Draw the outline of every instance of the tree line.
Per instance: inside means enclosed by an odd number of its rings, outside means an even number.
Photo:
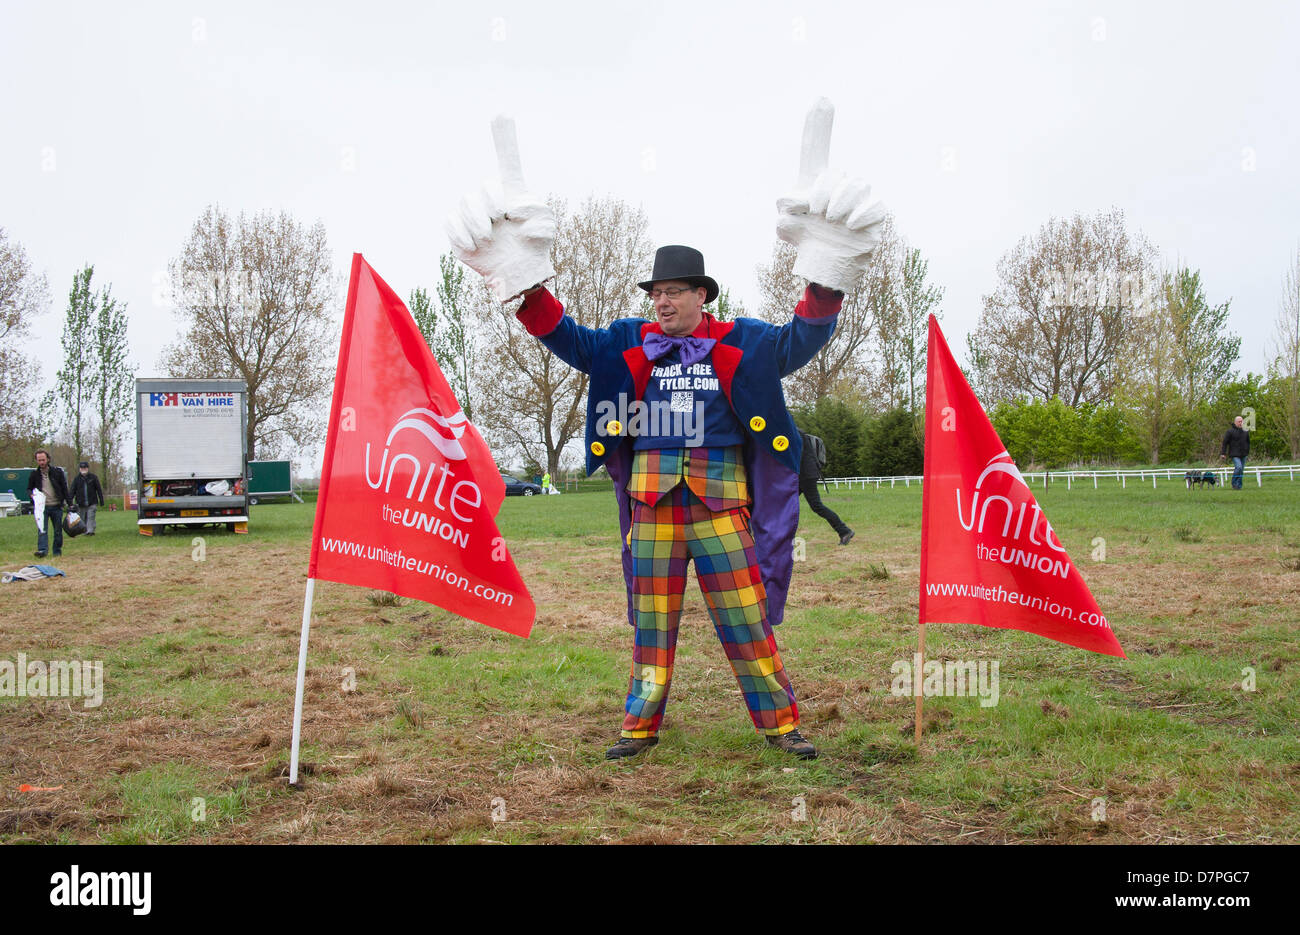
[[[1210,302],[1199,272],[1184,264],[1162,269],[1153,246],[1141,235],[1127,232],[1121,211],[1047,221],[1035,235],[1025,237],[999,260],[995,291],[984,297],[978,328],[967,337],[967,375],[1011,455],[1023,466],[1055,468],[1067,466],[1217,462],[1224,433],[1236,415],[1244,415],[1255,457],[1300,460],[1300,250],[1286,275],[1266,374],[1236,374],[1241,339],[1227,329],[1230,301]],[[834,389],[795,411],[801,429],[821,435],[828,443],[828,476],[871,476],[921,473],[925,341],[908,295],[929,294],[923,277],[908,278],[905,265],[900,296],[873,297],[870,304],[902,310],[901,342],[876,342],[876,380],[899,374],[893,384],[911,392],[866,394]],[[870,386],[873,369],[849,358],[840,374],[841,388],[857,362],[861,385]],[[906,436],[907,415],[915,432]]]
[[[320,444],[339,337],[334,317],[338,283],[323,224],[304,225],[284,212],[232,216],[212,205],[198,218],[168,270],[166,297],[178,322],[177,338],[166,347],[157,365],[160,375],[181,378],[235,378],[248,384],[247,440],[250,458],[285,456]],[[129,360],[127,306],[113,295],[111,284],[95,289],[91,264],[74,274],[60,330],[61,360],[53,389],[41,396],[39,365],[19,347],[25,339],[52,340],[52,333],[39,321],[49,303],[47,280],[35,271],[24,249],[0,228],[0,388],[5,404],[0,413],[0,464],[31,465],[33,450],[45,446],[61,465],[86,460],[95,464],[106,491],[127,484],[134,476],[133,457],[121,445],[134,425],[134,365]]]
[[[53,462],[69,470],[84,459],[95,466],[106,491],[123,482],[120,449],[124,431],[131,425],[134,370],[128,359],[128,317],[125,303],[113,296],[111,283],[97,289],[93,286],[94,266],[88,264],[73,275],[59,339],[62,354],[53,389],[38,397],[40,384],[39,365],[21,349],[20,341],[32,336],[49,300],[47,279],[33,269],[24,248],[0,228],[0,388],[5,404],[0,414],[0,464],[29,467],[37,447],[52,448]],[[52,342],[53,332],[41,330],[41,339]]]
[[[1081,463],[1192,463],[1218,459],[1223,434],[1236,415],[1243,415],[1252,434],[1252,452],[1264,457],[1300,460],[1300,251],[1285,278],[1266,374],[1236,373],[1241,340],[1228,329],[1229,301],[1210,301],[1200,272],[1181,262],[1168,269],[1159,263],[1155,248],[1143,235],[1127,231],[1122,211],[1113,209],[1093,215],[1048,220],[1036,234],[1024,238],[999,261],[997,289],[985,298],[978,328],[967,337],[968,376],[1012,455],[1020,462],[1052,467]]]
[[[1266,456],[1300,458],[1300,250],[1286,276],[1267,373],[1237,375],[1240,340],[1227,329],[1230,301],[1211,301],[1199,272],[1183,264],[1164,270],[1152,245],[1114,210],[1048,222],[1002,255],[993,292],[984,297],[978,327],[966,338],[967,375],[1015,459],[1027,465],[1209,460],[1233,414],[1247,413],[1255,425],[1254,450]],[[336,307],[341,290],[322,223],[303,224],[283,212],[233,216],[213,205],[198,218],[168,269],[168,299],[180,327],[158,363],[163,376],[243,379],[249,387],[249,457],[285,456],[320,445],[338,340]],[[891,216],[871,264],[845,298],[835,335],[814,361],[785,380],[785,393],[800,427],[827,440],[832,476],[919,473],[923,438],[927,318],[941,313],[944,289],[932,281],[927,259],[904,238]],[[457,260],[446,253],[430,286],[411,290],[408,306],[467,413],[505,464],[554,473],[579,466],[588,379],[547,353]],[[63,361],[54,392],[37,400],[38,368],[18,348],[48,301],[48,287],[21,249],[0,230],[0,388],[7,403],[0,418],[0,453],[15,464],[28,462],[32,448],[59,438],[81,457],[110,464],[133,414],[124,304],[92,284],[92,265],[73,276],[62,334]],[[588,198],[576,205],[551,198],[558,223],[550,287],[578,323],[599,328],[628,313],[653,318],[653,310],[636,283],[652,265],[645,213],[615,198]],[[747,311],[726,286],[710,310],[722,320],[746,314],[777,323],[787,321],[804,285],[792,275],[794,249],[777,241],[768,260],[758,266],[759,306]]]

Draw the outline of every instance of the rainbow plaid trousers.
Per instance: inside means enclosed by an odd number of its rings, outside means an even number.
[[[634,653],[621,736],[633,738],[657,735],[663,716],[671,681],[688,561],[695,560],[697,577],[718,636],[734,672],[756,729],[766,735],[779,735],[795,729],[799,723],[797,704],[766,615],[766,596],[745,509],[712,512],[683,482],[664,495],[653,507],[635,500],[629,542],[634,568],[633,585]]]

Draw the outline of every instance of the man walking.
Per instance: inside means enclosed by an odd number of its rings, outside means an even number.
[[[816,514],[828,522],[839,537],[840,546],[848,544],[855,534],[853,530],[846,525],[837,514],[822,502],[818,488],[818,482],[822,477],[822,466],[816,448],[822,443],[820,438],[800,432],[803,443],[803,450],[800,467],[800,492]]]
[[[791,322],[778,326],[745,317],[722,323],[703,310],[720,292],[697,249],[676,244],[658,249],[649,279],[638,284],[652,299],[656,320],[620,319],[599,330],[578,325],[542,284],[555,274],[548,258],[556,224],[548,206],[524,191],[512,121],[494,123],[503,187],[466,200],[448,227],[454,253],[482,275],[502,303],[526,295],[517,316],[526,329],[566,363],[590,375],[586,432],[587,474],[604,465],[612,478],[618,503],[629,621],[634,627],[633,665],[619,740],[605,755],[609,759],[631,758],[657,742],[671,681],[687,566],[692,559],[713,622],[754,725],[771,745],[806,760],[818,752],[800,733],[797,703],[771,628],[781,622],[792,569],[792,542],[798,523],[800,438],[785,405],[780,380],[809,362],[831,336],[845,291],[854,286],[879,238],[885,209],[871,200],[865,182],[825,170],[830,130],[830,102],[822,102],[808,116],[798,189],[779,201],[778,235],[799,249],[793,272],[809,282]]]
[[[1243,429],[1244,422],[1243,417],[1239,415],[1234,420],[1233,426],[1228,429],[1224,436],[1220,458],[1223,460],[1225,456],[1231,457],[1234,467],[1232,478],[1232,489],[1237,490],[1242,489],[1244,465],[1250,449],[1249,433]]]
[[[70,499],[65,476],[62,469],[51,465],[48,452],[42,449],[35,453],[37,468],[30,472],[27,485],[29,499],[38,489],[43,494],[44,502],[43,515],[45,524],[39,529],[35,557],[42,558],[47,555],[51,526],[53,530],[53,556],[61,556],[63,542],[62,507]]]
[[[82,460],[79,464],[79,475],[74,479],[71,491],[72,499],[82,516],[86,530],[86,535],[91,536],[95,535],[95,516],[97,508],[104,505],[103,491],[99,480],[95,474],[89,471],[89,463]]]

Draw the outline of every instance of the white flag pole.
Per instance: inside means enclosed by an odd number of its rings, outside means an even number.
[[[914,742],[917,746],[919,756],[922,736],[923,712],[923,675],[925,644],[925,624],[922,620],[919,625],[918,649],[916,655],[916,670],[914,674],[915,715],[914,728]]]
[[[297,674],[289,784],[294,786],[297,782],[305,676],[309,630],[314,591],[315,578],[307,578]]]

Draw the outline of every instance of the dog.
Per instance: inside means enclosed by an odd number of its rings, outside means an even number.
[[[1194,485],[1198,486],[1205,485],[1212,487],[1216,486],[1218,482],[1218,476],[1212,471],[1187,471],[1184,476],[1187,488],[1191,489]]]

